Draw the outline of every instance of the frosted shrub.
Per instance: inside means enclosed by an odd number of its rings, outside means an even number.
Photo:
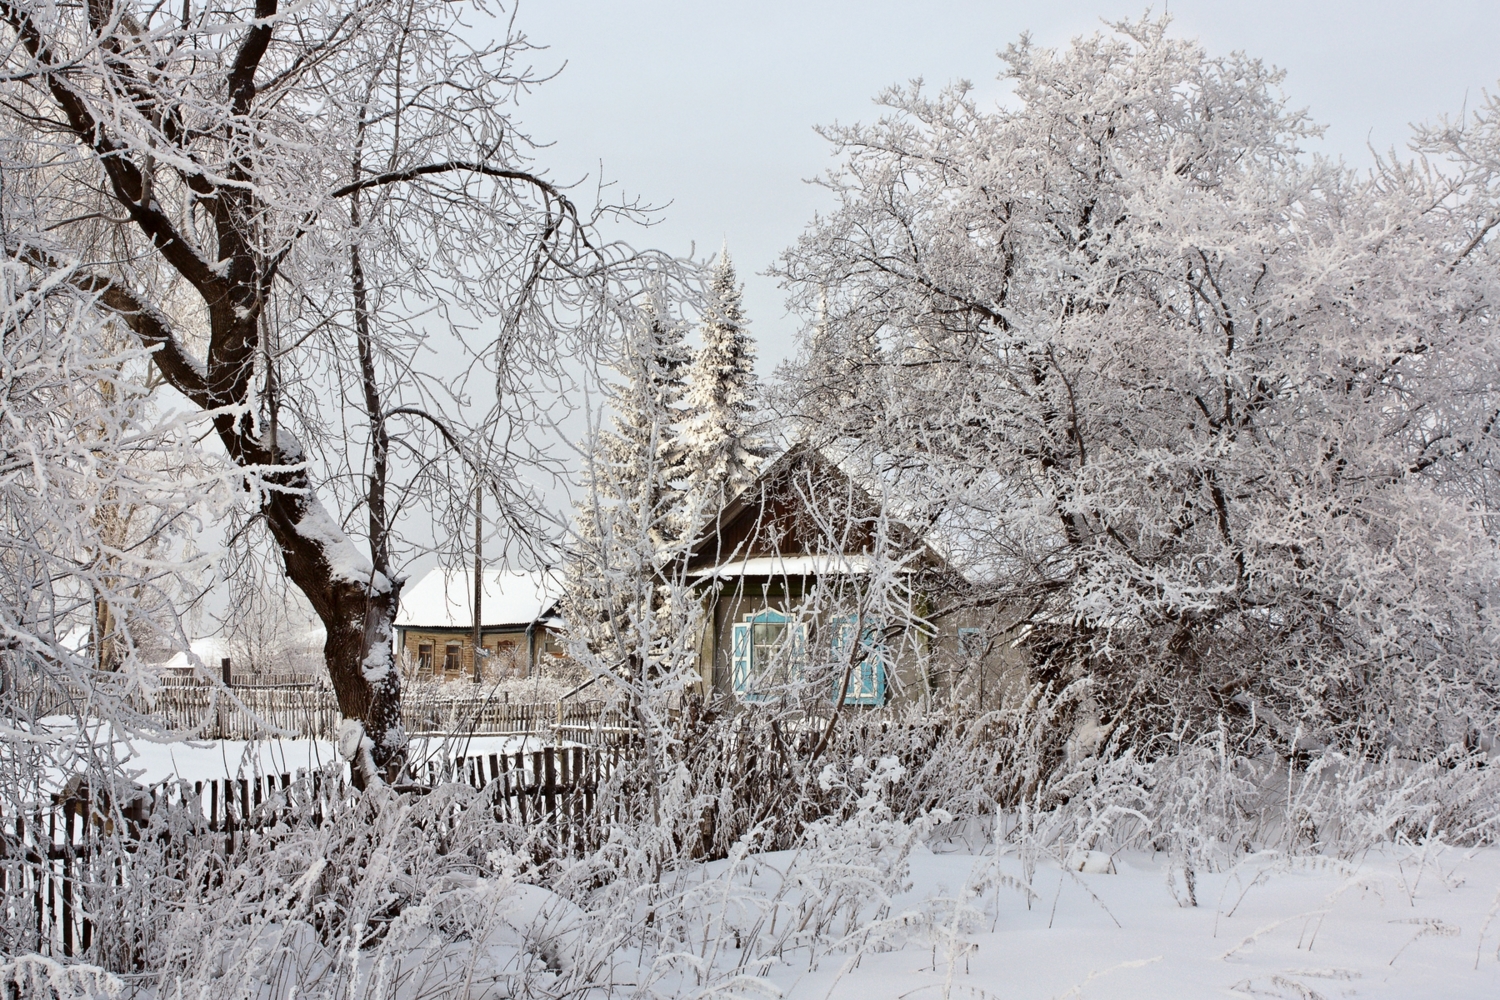
[[[206,892],[183,891],[173,902],[174,917],[161,929],[146,963],[150,975],[137,980],[164,995],[180,992],[201,997],[277,997],[290,995],[337,998],[399,998],[461,994],[474,997],[511,997],[520,983],[543,984],[570,972],[580,915],[577,909],[541,886],[520,884],[522,877],[538,877],[532,858],[545,852],[529,832],[497,820],[490,797],[463,784],[444,784],[425,795],[401,795],[385,787],[373,788],[320,823],[280,824],[255,837],[234,857],[201,854],[186,884],[208,888]]]
[[[693,865],[680,855],[658,871],[655,857],[672,854],[646,828],[637,829],[638,841],[622,831],[595,857],[582,859],[558,886],[586,912],[584,940],[595,943],[595,959],[574,966],[596,977],[609,968],[622,994],[658,997],[715,994],[764,995],[770,986],[762,979],[778,967],[814,968],[831,954],[852,958],[867,950],[892,946],[927,932],[934,922],[927,910],[902,911],[896,898],[909,888],[909,856],[945,813],[909,822],[892,812],[886,797],[902,778],[903,767],[890,757],[847,761],[822,768],[819,784],[833,806],[831,814],[809,824],[791,849],[768,852],[758,830],[750,830],[731,846],[723,860]],[[662,799],[690,813],[704,803],[679,791]],[[670,826],[657,835],[670,844]],[[606,873],[616,877],[598,885]]]
[[[0,965],[0,987],[4,988],[8,997],[45,997],[51,1000],[112,1000],[120,995],[123,986],[119,979],[98,967],[82,964],[64,965],[56,961],[37,955],[25,955]]]
[[[1079,849],[1150,849],[1168,851],[1188,866],[1225,867],[1251,851],[1272,850],[1289,854],[1327,853],[1346,858],[1397,839],[1416,841],[1437,837],[1468,845],[1490,843],[1500,836],[1500,777],[1486,756],[1457,746],[1422,762],[1402,758],[1394,749],[1378,755],[1330,749],[1301,761],[1278,756],[1264,747],[1235,747],[1220,733],[1174,744],[1154,757],[1111,744],[1098,756],[1059,766],[1028,797],[997,805],[1013,815],[1011,840],[1060,855]]]

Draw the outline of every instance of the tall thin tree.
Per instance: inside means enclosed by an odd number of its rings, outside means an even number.
[[[721,251],[712,276],[700,331],[702,342],[691,367],[687,400],[688,413],[682,435],[683,463],[689,478],[689,492],[696,506],[708,511],[726,501],[752,480],[766,451],[756,438],[754,417],[758,384],[754,369],[755,348],[742,307],[742,290],[726,247]]]

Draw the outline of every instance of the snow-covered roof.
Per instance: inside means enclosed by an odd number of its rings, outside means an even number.
[[[833,539],[823,537],[799,538],[800,530],[766,532],[761,519],[778,505],[765,491],[783,491],[791,503],[818,503],[826,497],[833,505],[811,520],[849,518],[870,528],[879,512],[896,515],[885,520],[885,530],[911,572],[952,568],[939,550],[928,544],[925,537],[901,518],[906,508],[899,501],[900,493],[883,480],[878,469],[861,464],[859,456],[847,451],[830,453],[829,448],[801,440],[764,467],[756,478],[718,511],[695,544],[688,575],[698,579],[758,576],[801,576],[867,574],[873,570],[869,556],[854,552],[841,555],[804,555],[805,550],[826,551]],[[745,553],[785,547],[795,551],[751,557]],[[855,536],[842,541],[868,549],[871,538]],[[912,523],[925,523],[927,518],[917,518]],[[791,489],[778,485],[785,479]]]
[[[689,576],[696,578],[721,578],[861,574],[870,572],[870,558],[860,553],[846,556],[832,555],[779,555],[731,559],[717,566],[690,572]]]
[[[192,640],[190,644],[191,650],[200,660],[204,668],[212,672],[219,670],[221,658],[231,655],[226,641],[217,637],[209,637]],[[162,670],[175,672],[190,671],[194,669],[193,663],[186,652],[179,651],[160,665]]]
[[[395,625],[402,628],[467,628],[473,625],[473,573],[471,569],[452,569],[436,568],[403,592]],[[553,575],[541,572],[529,573],[485,570],[482,575],[483,584],[481,605],[482,627],[524,626],[545,618],[559,599],[561,588]]]

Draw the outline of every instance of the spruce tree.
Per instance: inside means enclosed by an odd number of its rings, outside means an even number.
[[[706,517],[753,480],[764,452],[753,435],[753,411],[757,385],[754,371],[755,345],[748,332],[741,301],[742,291],[727,250],[723,250],[714,270],[701,328],[702,343],[691,368],[687,401],[688,414],[682,434],[683,466],[687,474],[690,505]]]
[[[623,347],[615,369],[622,379],[609,388],[610,429],[596,435],[584,477],[588,493],[576,525],[576,551],[568,575],[566,610],[571,630],[592,654],[613,665],[648,655],[639,632],[644,619],[660,617],[669,598],[672,569],[679,560],[683,531],[681,482],[687,477],[678,432],[690,353],[685,343],[683,324],[672,318],[666,300],[658,294],[649,302]]]

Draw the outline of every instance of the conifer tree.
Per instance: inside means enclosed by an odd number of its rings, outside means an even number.
[[[687,473],[690,504],[701,511],[712,511],[751,482],[765,451],[753,435],[753,413],[757,384],[754,370],[755,350],[742,309],[742,291],[727,250],[722,250],[712,278],[701,329],[702,343],[691,368],[687,401],[688,414],[682,435],[683,464]]]
[[[686,471],[678,435],[690,353],[684,342],[684,325],[673,317],[664,295],[655,295],[622,346],[616,370],[621,379],[609,388],[610,424],[593,439],[587,470],[588,496],[581,509],[564,603],[573,658],[618,698],[633,721],[641,752],[615,775],[626,795],[648,798],[657,816],[671,761],[665,749],[674,740],[671,704],[698,680],[697,659],[701,609],[691,595],[684,573],[690,520],[684,513]]]
[[[660,615],[669,599],[671,569],[677,562],[683,534],[683,493],[678,484],[686,478],[678,432],[690,356],[681,323],[672,318],[666,299],[658,295],[651,300],[622,349],[616,370],[622,380],[609,388],[610,430],[600,432],[593,443],[584,477],[588,493],[576,527],[576,553],[568,576],[567,613],[573,635],[595,655],[617,664],[643,655],[635,625],[645,617]]]

